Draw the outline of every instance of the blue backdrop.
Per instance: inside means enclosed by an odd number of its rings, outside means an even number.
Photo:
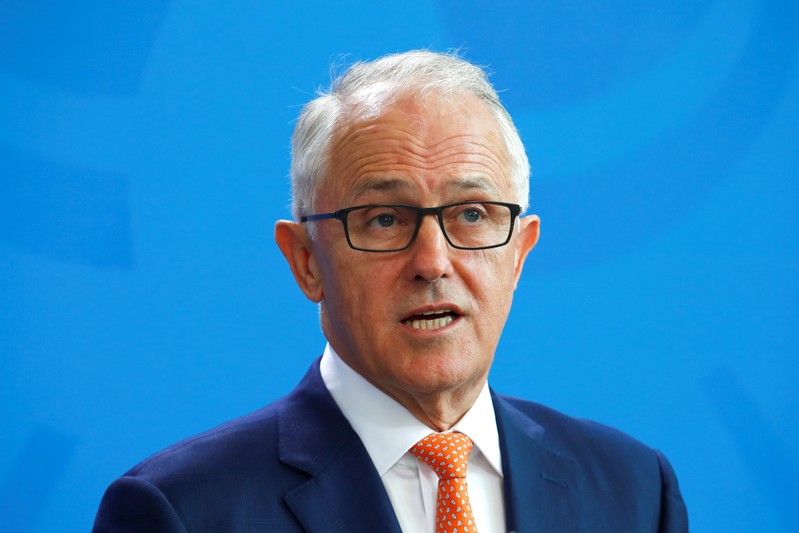
[[[512,2],[429,0],[410,3],[339,2],[6,0],[0,9],[0,514],[8,531],[86,531],[106,484],[140,459],[177,440],[263,405],[290,390],[323,347],[316,310],[298,291],[271,236],[275,219],[288,217],[289,137],[299,107],[330,81],[331,65],[422,46],[442,51],[457,46],[474,62],[488,64],[525,141],[533,166],[531,211],[542,215],[542,239],[528,261],[491,378],[494,388],[611,424],[665,451],[678,471],[694,531],[794,531],[799,520],[799,357],[799,179],[799,80],[796,67],[799,3],[789,0],[724,0]]]

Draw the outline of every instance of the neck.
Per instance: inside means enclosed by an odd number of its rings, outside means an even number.
[[[350,357],[335,348],[331,342],[331,347],[342,362],[376,388],[408,410],[418,420],[435,431],[440,432],[449,430],[462,419],[475,403],[486,383],[489,369],[480,369],[453,383],[448,377],[442,380],[431,379],[427,380],[421,379],[417,380],[387,379],[380,380],[375,377],[379,373],[366,371],[358,358]]]
[[[373,383],[376,387],[406,408],[413,416],[436,432],[441,432],[449,430],[469,411],[476,401],[485,383],[484,379],[473,386],[465,386],[452,390],[420,393],[418,392],[398,391],[387,390]]]

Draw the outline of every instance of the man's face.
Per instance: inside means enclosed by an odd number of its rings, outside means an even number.
[[[347,245],[343,225],[334,219],[316,222],[316,236],[310,244],[310,269],[318,281],[317,291],[308,297],[320,300],[324,334],[342,359],[370,382],[405,405],[431,395],[476,396],[485,381],[510,307],[515,286],[525,257],[537,238],[537,217],[527,217],[517,222],[512,241],[506,246],[485,250],[459,250],[449,246],[434,216],[426,216],[411,247],[400,252],[374,253],[353,250]],[[362,204],[395,203],[426,207],[473,200],[516,202],[508,174],[509,160],[495,121],[477,97],[457,95],[452,99],[430,96],[425,99],[404,96],[377,113],[356,115],[334,136],[330,160],[314,211],[321,213]]]

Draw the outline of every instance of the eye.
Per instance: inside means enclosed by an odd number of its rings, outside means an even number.
[[[470,208],[466,209],[462,212],[462,216],[466,222],[478,222],[481,218],[481,213],[476,209]]]
[[[393,207],[382,206],[372,208],[368,208],[362,211],[362,222],[364,226],[373,229],[390,229],[403,225],[407,217],[403,212]]]
[[[371,206],[366,206],[356,209],[350,213],[349,224],[351,230],[377,233],[385,235],[389,232],[395,232],[408,226],[413,224],[413,213],[396,205],[375,205]]]
[[[484,205],[477,203],[472,203],[470,204],[454,206],[452,216],[454,217],[452,221],[459,224],[466,225],[477,225],[485,223],[490,215],[487,213]]]
[[[385,228],[393,226],[395,224],[396,220],[395,216],[390,214],[380,214],[373,219],[375,224],[381,227]]]

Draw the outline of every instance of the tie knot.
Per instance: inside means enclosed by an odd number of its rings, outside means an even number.
[[[417,443],[409,450],[411,454],[428,465],[441,479],[460,478],[465,478],[467,462],[473,447],[472,439],[461,433],[432,433]]]

